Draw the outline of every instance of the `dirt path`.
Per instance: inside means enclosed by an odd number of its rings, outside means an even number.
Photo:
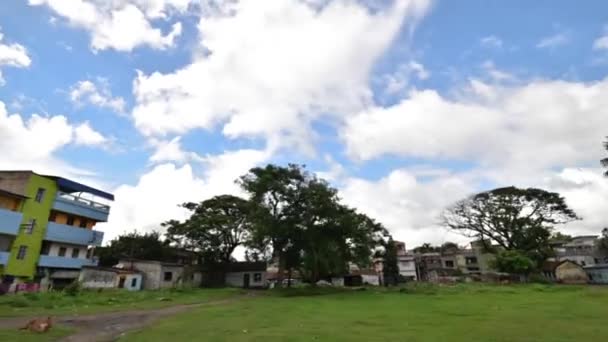
[[[170,316],[199,307],[226,304],[237,300],[234,298],[222,300],[212,301],[203,303],[179,305],[163,308],[116,312],[111,312],[98,314],[75,316],[63,316],[53,317],[54,324],[76,329],[75,333],[60,340],[61,341],[78,342],[103,341],[113,341],[128,331],[136,330],[149,325],[155,321],[165,317]],[[18,328],[24,326],[31,318],[22,317],[20,318],[0,319],[0,329],[5,329]]]

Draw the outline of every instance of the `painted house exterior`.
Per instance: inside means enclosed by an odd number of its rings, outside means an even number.
[[[595,284],[608,284],[608,264],[595,264],[595,265],[584,267],[584,271],[585,270],[589,278],[589,282]]]
[[[225,275],[225,284],[230,287],[251,288],[264,288],[268,286],[268,279],[267,264],[264,262],[236,262],[228,265],[226,274]]]
[[[90,266],[84,266],[80,272],[79,280],[84,288],[95,289],[125,289],[129,291],[137,291],[141,289],[143,280],[143,276],[142,273],[136,270],[127,270],[115,268],[98,267]]]
[[[166,288],[170,288],[182,285],[200,286],[201,282],[201,272],[196,270],[191,266],[176,263],[172,263],[150,260],[126,259],[120,260],[119,264],[114,267],[127,270],[136,270],[142,273],[142,288],[148,290],[154,290]]]
[[[575,262],[568,260],[566,260],[561,262],[556,266],[555,271],[555,277],[556,281],[561,283],[568,284],[584,284],[588,282],[589,278],[582,266]]]
[[[31,171],[0,171],[0,276],[5,287],[24,282],[39,282],[43,290],[51,286],[62,286],[78,278],[80,269],[84,266],[96,264],[91,249],[102,244],[103,233],[93,228],[99,222],[107,222],[111,206],[101,201],[109,202],[114,200],[114,195],[64,178],[38,174]]]

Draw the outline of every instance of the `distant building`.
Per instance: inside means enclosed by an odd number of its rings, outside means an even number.
[[[202,273],[195,267],[176,263],[172,263],[150,260],[128,259],[123,259],[114,267],[127,270],[136,270],[142,273],[142,289],[151,290],[174,287],[182,285],[188,285],[197,287],[201,285]]]
[[[225,281],[226,286],[245,288],[264,288],[268,286],[268,275],[266,262],[234,262],[236,263],[231,263],[226,266]]]
[[[414,255],[407,252],[405,242],[396,241],[398,263],[399,273],[401,280],[410,281],[414,281],[418,279],[416,268],[416,260]]]
[[[556,266],[555,271],[555,277],[556,281],[561,283],[568,284],[586,284],[589,280],[587,273],[582,266],[575,262],[568,260],[566,260],[561,262]]]
[[[579,236],[573,237],[570,241],[560,242],[554,242],[552,246],[555,253],[554,261],[562,261],[567,260],[572,261],[584,267],[599,264],[603,264],[608,263],[608,255],[598,248],[598,236],[592,235],[587,235],[583,236]]]
[[[103,233],[93,229],[98,222],[106,222],[110,211],[109,202],[114,200],[114,195],[65,178],[38,174],[31,171],[0,171],[0,282],[3,287],[13,287],[20,283],[39,283],[42,290],[50,286],[59,288],[68,284],[78,278],[81,267],[96,265],[97,261],[92,258],[92,248],[102,245]]]
[[[95,289],[125,289],[131,291],[137,291],[142,288],[143,278],[143,274],[137,270],[115,268],[88,266],[84,266],[80,272],[79,281],[84,288]]]
[[[608,264],[596,264],[594,265],[584,267],[584,271],[585,270],[589,278],[589,282],[595,284],[608,284]]]

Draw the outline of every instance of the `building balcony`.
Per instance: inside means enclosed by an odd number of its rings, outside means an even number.
[[[110,206],[76,196],[62,192],[58,192],[55,200],[53,204],[53,209],[62,212],[89,218],[99,222],[106,222],[110,211]]]
[[[85,266],[96,266],[99,262],[95,259],[72,258],[66,257],[51,256],[45,255],[41,255],[38,264],[39,267],[57,268],[70,269],[79,269]]]
[[[10,252],[4,252],[0,251],[0,265],[7,265],[10,256]]]
[[[45,240],[49,241],[66,243],[78,245],[89,245],[100,246],[102,242],[104,233],[99,231],[76,227],[53,222],[49,222],[46,231],[44,239]]]
[[[0,234],[16,235],[18,234],[20,225],[22,221],[22,212],[16,212],[0,208]]]

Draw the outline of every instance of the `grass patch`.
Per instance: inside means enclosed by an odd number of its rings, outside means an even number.
[[[596,341],[608,340],[608,325],[604,324],[608,312],[608,288],[592,287],[536,285],[497,285],[457,284],[448,286],[418,285],[407,285],[402,293],[398,288],[370,288],[366,291],[337,291],[330,293],[323,289],[320,296],[317,288],[310,291],[313,295],[307,295],[301,289],[286,291],[269,291],[269,295],[249,297],[229,304],[205,307],[167,319],[143,331],[126,335],[121,341],[186,341],[190,340],[215,341],[408,341],[416,342],[437,341],[487,341],[500,342],[523,341],[535,342]]]
[[[105,290],[101,291],[85,290],[81,291],[76,294],[66,294],[62,292],[32,293],[0,296],[0,317],[34,316],[97,313],[108,311],[135,309],[155,308],[180,304],[201,302],[229,297],[242,292],[236,289],[197,289],[188,288],[177,290],[170,289],[164,290],[129,292],[125,290]]]

